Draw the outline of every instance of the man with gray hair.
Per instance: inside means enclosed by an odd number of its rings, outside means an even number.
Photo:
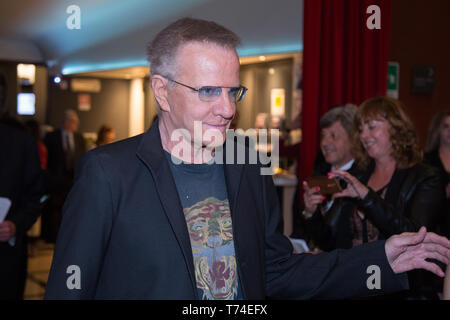
[[[310,186],[304,180],[303,185],[304,192],[303,197],[305,207],[302,213],[304,219],[296,219],[297,224],[303,224],[307,235],[319,249],[326,251],[330,251],[337,248],[351,248],[351,239],[347,239],[347,233],[342,231],[346,226],[346,218],[350,213],[351,206],[345,206],[345,202],[340,199],[334,200],[320,193],[320,188],[314,186]],[[323,161],[316,161],[316,165],[313,176],[326,176],[330,171],[335,169],[349,171],[354,174],[358,174],[358,168],[355,163],[353,153],[352,155],[353,144],[352,140],[354,128],[353,124],[357,109],[356,105],[346,104],[348,105],[334,107],[321,117],[319,124],[320,130],[320,148],[321,152],[318,156],[319,160],[323,155]]]
[[[261,164],[236,164],[236,157],[224,153],[224,163],[211,162],[211,153],[204,152],[210,145],[220,148],[235,113],[236,105],[244,96],[246,88],[240,84],[240,66],[236,48],[238,37],[227,29],[211,21],[185,18],[173,23],[159,33],[149,46],[149,59],[152,67],[151,86],[161,110],[158,119],[146,133],[90,151],[84,159],[81,170],[65,204],[61,231],[57,241],[46,293],[46,299],[261,299],[268,297],[283,298],[342,298],[350,296],[374,294],[366,285],[368,266],[374,264],[380,266],[382,287],[386,291],[404,289],[407,279],[405,271],[420,267],[437,269],[404,248],[420,250],[424,259],[431,253],[419,244],[428,240],[434,249],[441,249],[443,259],[450,257],[450,241],[430,233],[409,234],[345,251],[315,255],[295,255],[288,239],[282,235],[279,205],[272,177],[261,174]],[[232,139],[225,144],[237,147]],[[174,157],[184,161],[175,164]],[[177,153],[181,144],[183,152]]]
[[[355,105],[347,104],[348,105],[335,107],[329,111],[320,119],[319,126],[321,131],[320,134],[320,147],[325,160],[331,167],[331,169],[335,169],[344,168],[344,170],[348,170],[353,164],[353,158],[352,151],[353,145],[352,141],[353,133],[353,122],[358,108]]]
[[[86,151],[84,139],[81,134],[77,132],[79,127],[79,119],[77,114],[73,109],[68,109],[64,111],[62,119],[62,128],[49,133],[45,136],[44,141],[48,151],[47,169],[45,177],[46,183],[46,191],[49,195],[49,199],[43,209],[42,222],[42,236],[46,241],[55,243],[60,224],[63,204],[68,193],[73,184],[74,174],[79,162],[81,155]]]

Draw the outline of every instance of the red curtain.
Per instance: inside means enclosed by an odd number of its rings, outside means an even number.
[[[304,0],[304,39],[302,88],[303,92],[302,111],[302,140],[299,159],[299,183],[311,175],[318,148],[319,138],[319,118],[334,106],[349,103],[358,105],[368,98],[379,95],[385,95],[387,83],[387,68],[389,49],[391,22],[391,0]],[[380,9],[381,29],[370,30],[367,26],[367,20],[373,15],[367,12],[367,8],[372,5],[377,5]]]

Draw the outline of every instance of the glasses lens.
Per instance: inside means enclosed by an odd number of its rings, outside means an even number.
[[[209,86],[205,86],[207,87],[202,87],[198,90],[199,96],[199,98],[203,101],[213,101],[217,99],[221,94],[222,93],[222,89],[221,87]],[[241,87],[230,88],[228,93],[231,100],[238,102],[242,100],[247,90],[247,88],[240,86]]]
[[[244,98],[247,88],[241,86],[239,87],[238,87],[230,89],[229,93],[230,95],[230,99],[235,99],[236,102],[239,102]]]
[[[204,101],[211,101],[216,99],[221,95],[222,89],[221,87],[217,87],[210,86],[206,87],[203,87],[198,90],[199,94],[199,98]]]
[[[230,88],[228,94],[229,92],[229,96],[230,100],[237,102],[238,100],[239,93],[240,89],[239,87],[234,87],[236,88]]]

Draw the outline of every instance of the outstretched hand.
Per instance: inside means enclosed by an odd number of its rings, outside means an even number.
[[[434,259],[442,262],[447,265],[450,259],[450,240],[431,232],[427,232],[424,226],[418,232],[412,233],[404,233],[390,237],[385,244],[385,249],[388,261],[391,267],[395,273],[400,273],[416,269],[425,269],[441,277],[445,275],[438,265],[434,263],[426,261],[426,259]]]

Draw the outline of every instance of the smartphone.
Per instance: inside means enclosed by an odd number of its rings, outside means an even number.
[[[311,177],[306,180],[310,188],[319,187],[320,189],[320,194],[325,195],[331,195],[335,193],[339,192],[342,190],[341,186],[337,178],[330,179],[329,180],[327,176],[318,176],[316,177]]]

